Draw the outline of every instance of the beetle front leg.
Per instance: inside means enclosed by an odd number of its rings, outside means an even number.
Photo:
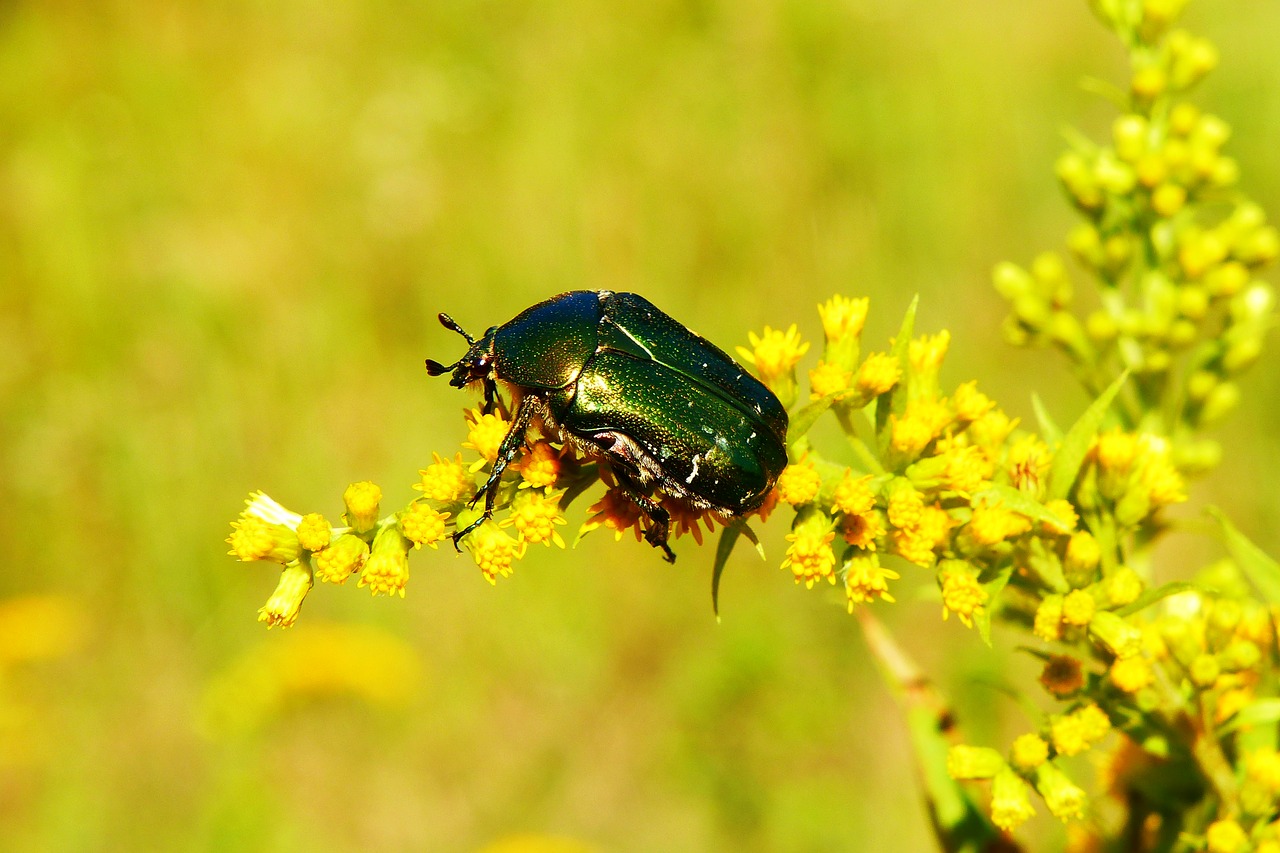
[[[538,408],[536,398],[525,396],[518,405],[513,422],[499,446],[492,471],[485,483],[468,502],[468,506],[474,506],[482,496],[486,499],[484,513],[461,531],[456,531],[452,537],[456,550],[461,552],[460,540],[492,517],[501,477],[505,470],[518,454],[524,443],[526,431]]]

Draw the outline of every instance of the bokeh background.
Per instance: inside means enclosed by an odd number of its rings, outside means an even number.
[[[14,850],[688,850],[929,850],[932,846],[900,715],[834,592],[804,592],[780,569],[782,524],[765,531],[768,564],[743,551],[728,568],[718,625],[709,603],[710,552],[682,540],[672,567],[645,546],[597,535],[572,552],[535,552],[495,589],[448,549],[416,556],[407,600],[374,599],[353,588],[317,588],[294,630],[268,632],[253,618],[276,581],[272,568],[226,557],[228,526],[250,488],[263,488],[293,509],[339,515],[341,488],[355,479],[380,482],[391,506],[409,500],[417,469],[461,441],[463,395],[424,375],[423,357],[455,358],[460,341],[433,323],[439,310],[478,330],[565,288],[636,289],[727,349],[767,322],[821,335],[814,305],[834,292],[873,297],[867,340],[884,342],[918,292],[921,330],[952,329],[949,382],[975,378],[1011,412],[1029,417],[1033,389],[1065,423],[1086,403],[1054,357],[1003,346],[989,269],[1058,245],[1072,219],[1051,177],[1065,123],[1105,135],[1113,110],[1077,85],[1083,75],[1121,80],[1121,49],[1076,0],[887,0],[604,3],[590,0],[334,4],[271,0],[0,4],[0,850]],[[1238,0],[1194,3],[1187,25],[1218,42],[1224,59],[1197,99],[1231,121],[1245,189],[1280,214],[1280,6]],[[1002,634],[993,653],[956,622],[942,623],[924,577],[905,578],[883,617],[953,701],[968,736],[979,741],[1027,723],[998,685],[1032,675]],[[1280,370],[1269,360],[1251,378],[1244,407],[1221,434],[1231,450],[1223,469],[1194,490],[1194,505],[1221,503],[1264,548],[1279,554]],[[1166,555],[1162,571],[1186,575],[1202,555],[1187,548]],[[1041,817],[1031,833],[1053,846],[1062,830]]]

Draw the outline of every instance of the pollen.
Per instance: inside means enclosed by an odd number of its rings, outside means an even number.
[[[561,471],[561,452],[545,440],[536,441],[530,451],[520,462],[519,467],[522,480],[519,488],[549,488],[557,482]]]
[[[791,543],[787,549],[782,568],[790,568],[797,584],[804,582],[807,588],[812,588],[817,581],[827,579],[831,584],[835,582],[834,566],[835,558],[831,545],[835,535],[833,530],[823,530],[824,525],[803,524],[784,538]]]
[[[852,613],[856,605],[872,602],[878,598],[892,603],[896,600],[888,592],[887,581],[900,579],[900,575],[894,571],[881,567],[876,554],[867,554],[854,557],[847,562],[845,574],[845,586],[848,612]]]
[[[322,550],[330,545],[332,534],[332,530],[328,521],[320,513],[310,513],[301,518],[295,531],[302,548],[314,552]]]
[[[849,389],[853,372],[834,363],[819,361],[816,367],[809,371],[810,394],[812,399],[817,399],[841,392]]]
[[[810,503],[816,498],[822,484],[821,479],[813,463],[805,458],[800,461],[787,466],[778,478],[776,487],[781,500],[794,506],[799,506]]]
[[[949,561],[938,575],[943,601],[943,615],[944,621],[952,611],[966,627],[973,627],[973,617],[980,613],[989,597],[978,581],[976,570],[961,561]]]
[[[833,509],[847,515],[859,515],[867,513],[874,507],[875,495],[872,486],[872,475],[856,477],[851,469],[846,469],[833,493]]]
[[[869,298],[852,298],[836,295],[818,306],[818,310],[824,330],[825,339],[830,343],[852,337],[856,338],[862,333],[869,309]]]
[[[466,412],[466,419],[469,425],[468,437],[461,447],[473,449],[481,456],[480,462],[472,465],[470,470],[474,473],[485,463],[495,463],[499,449],[510,428],[510,424],[497,412],[483,413],[478,409]]]
[[[343,493],[347,523],[358,532],[364,532],[372,529],[378,520],[379,507],[382,495],[381,489],[374,483],[367,481],[350,484]]]
[[[409,543],[394,525],[389,525],[380,530],[374,542],[370,555],[364,564],[358,584],[359,587],[368,587],[373,595],[383,594],[404,596],[409,576],[407,553]]]
[[[900,360],[895,356],[884,353],[870,353],[859,367],[855,379],[855,387],[868,397],[875,397],[884,394],[898,384],[902,371]]]
[[[502,524],[513,524],[523,542],[531,544],[545,544],[549,546],[553,543],[563,549],[566,544],[555,526],[567,523],[561,512],[559,504],[559,495],[549,496],[540,491],[530,491],[525,493],[513,504],[510,515]]]
[[[785,332],[766,326],[760,336],[751,331],[747,334],[752,349],[737,347],[737,351],[742,358],[755,367],[757,375],[766,384],[784,375],[794,367],[808,350],[810,345],[801,339],[796,324],[792,324]]]
[[[462,462],[462,455],[460,450],[453,460],[444,459],[439,453],[433,453],[434,463],[419,471],[421,481],[413,487],[423,492],[424,497],[446,504],[454,503],[471,496],[475,487],[474,480]]]
[[[335,584],[343,584],[350,575],[362,568],[369,552],[368,545],[359,537],[348,533],[339,537],[325,549],[315,554],[313,562],[315,575],[322,581]]]
[[[437,543],[446,536],[446,521],[450,516],[450,512],[441,512],[422,502],[415,502],[400,515],[399,521],[403,535],[418,549],[425,545],[438,549]]]

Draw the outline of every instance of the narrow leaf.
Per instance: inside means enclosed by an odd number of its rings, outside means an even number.
[[[1182,593],[1195,591],[1202,592],[1209,592],[1205,587],[1191,582],[1183,581],[1177,581],[1164,584],[1156,588],[1148,589],[1132,602],[1116,611],[1118,615],[1125,617],[1135,614],[1155,603],[1168,597]]]
[[[1114,399],[1129,376],[1126,370],[1092,403],[1069,430],[1055,453],[1048,481],[1048,497],[1053,500],[1067,497],[1094,440]]]
[[[1230,553],[1245,574],[1270,604],[1280,604],[1280,565],[1257,546],[1246,536],[1216,507],[1210,507],[1207,511],[1222,527],[1224,541]]]
[[[807,434],[814,424],[837,400],[837,395],[829,395],[813,401],[794,413],[790,418],[787,433],[787,447],[791,448],[798,441]]]
[[[909,305],[891,350],[891,355],[898,359],[901,366],[901,379],[896,386],[876,400],[876,433],[882,449],[887,442],[887,426],[891,412],[901,413],[905,409],[911,376],[909,354],[909,345],[914,332],[914,327],[919,301],[918,293]]]
[[[975,505],[985,499],[989,499],[1013,511],[1026,516],[1034,521],[1045,522],[1062,527],[1066,526],[1065,520],[1059,518],[1033,497],[1012,486],[997,484],[975,493],[971,496]]]
[[[756,533],[741,519],[736,519],[724,528],[719,539],[713,565],[712,590],[713,612],[719,622],[718,597],[719,586],[724,569],[739,537],[743,536],[753,544],[758,554],[764,559],[765,555]]]
[[[1062,441],[1062,431],[1049,414],[1039,394],[1032,393],[1032,404],[1042,438],[1052,447]]]
[[[990,581],[982,584],[982,587],[988,596],[987,603],[974,617],[981,638],[988,647],[992,647],[991,634],[991,621],[994,604],[999,595],[1010,579],[1014,566],[1010,564],[1000,570],[998,574]]]

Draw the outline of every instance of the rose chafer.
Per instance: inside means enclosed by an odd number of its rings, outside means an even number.
[[[775,395],[722,350],[688,329],[637,294],[606,291],[570,291],[534,305],[501,326],[492,326],[477,340],[446,314],[438,315],[442,325],[466,338],[470,349],[450,366],[428,359],[427,370],[433,376],[451,372],[450,385],[460,388],[480,382],[487,412],[494,408],[498,381],[508,389],[513,407],[512,425],[502,441],[490,476],[470,502],[485,498],[485,514],[454,535],[454,544],[492,515],[501,476],[520,451],[532,425],[608,465],[623,492],[639,506],[649,520],[644,538],[674,562],[668,540],[670,515],[655,499],[663,494],[726,517],[737,517],[760,507],[786,464],[787,413]]]

